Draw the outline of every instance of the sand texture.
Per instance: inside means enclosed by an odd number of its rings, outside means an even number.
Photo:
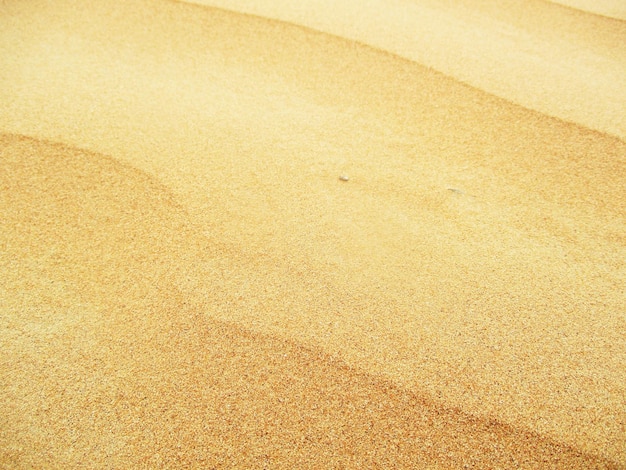
[[[0,464],[0,468],[626,468],[626,80],[626,16],[621,2],[489,0],[289,1],[0,1]]]

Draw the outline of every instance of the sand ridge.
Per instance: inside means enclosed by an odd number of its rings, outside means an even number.
[[[7,165],[3,195],[16,194],[4,202],[7,225],[5,270],[13,276],[4,298],[13,306],[6,340],[18,350],[58,329],[77,339],[86,329],[78,320],[87,316],[92,340],[81,342],[85,363],[65,340],[16,361],[5,358],[3,371],[11,377],[27,362],[36,375],[52,362],[61,372],[74,362],[88,366],[104,384],[107,400],[118,391],[163,381],[163,408],[132,403],[150,424],[133,455],[127,411],[127,401],[102,408],[96,424],[76,406],[74,432],[91,428],[75,451],[94,456],[88,440],[108,425],[111,446],[104,458],[147,458],[153,437],[187,422],[165,411],[177,406],[187,414],[196,401],[215,414],[214,399],[174,384],[209,380],[195,370],[216,353],[194,323],[213,325],[224,336],[231,326],[253,341],[231,358],[248,357],[245,370],[259,381],[288,379],[282,371],[301,367],[297,361],[254,375],[267,355],[249,356],[269,341],[269,356],[286,340],[305,355],[318,350],[324,357],[310,367],[327,372],[327,357],[338,356],[345,365],[328,373],[330,391],[346,376],[367,395],[382,384],[431,404],[430,410],[457,410],[440,422],[451,433],[430,451],[401,444],[408,462],[446,466],[516,455],[529,461],[563,452],[584,468],[593,455],[623,462],[624,384],[620,371],[625,358],[623,305],[624,265],[624,141],[511,104],[408,61],[344,40],[278,22],[185,4],[138,1],[103,5],[93,2],[78,10],[69,3],[12,5],[0,37],[3,67],[1,129],[69,145],[55,148],[59,159],[91,149],[128,169],[118,177],[94,164],[79,171],[88,186],[71,189],[78,176],[43,164],[17,172]],[[231,429],[224,442],[209,431],[196,445],[185,436],[185,456],[205,448],[216,464],[243,446],[272,447],[286,465],[292,444],[281,447],[272,431],[251,442],[247,433]],[[67,392],[63,380],[44,395],[32,394],[17,410],[34,410],[11,451],[17,462],[43,457],[19,445],[35,442],[42,415]],[[490,422],[502,433],[505,452],[468,454],[454,438],[458,416],[474,416],[480,427],[466,432],[476,448]],[[30,336],[13,335],[21,313],[52,318],[61,310],[68,323],[36,326]],[[64,187],[58,201],[77,201],[73,219],[37,191],[41,183]],[[75,461],[66,443],[77,436],[61,436],[44,457],[50,462]],[[11,161],[46,153],[47,144],[24,138]],[[116,357],[135,343],[140,350],[124,363],[125,375],[115,376]],[[323,429],[337,433],[346,417],[335,407]],[[371,445],[380,460],[399,434]],[[265,399],[244,401],[242,409],[275,410]],[[235,368],[229,376],[233,387],[247,388]],[[321,444],[330,460],[336,449],[328,439]],[[56,256],[49,240],[61,240],[63,256]],[[510,447],[510,433],[531,444]],[[109,343],[95,340],[98,331],[111,331]],[[20,372],[12,383],[30,383],[32,376]],[[433,427],[411,430],[398,423],[399,429],[432,435]],[[254,417],[245,413],[230,422],[253,423]],[[35,241],[23,237],[30,225],[39,233]],[[391,420],[413,417],[410,405]],[[354,454],[367,463],[366,445]],[[80,275],[68,275],[68,266],[79,266]],[[249,463],[270,458],[255,452]],[[450,437],[451,457],[441,453]],[[145,371],[136,382],[129,379],[138,369]],[[229,378],[214,389],[228,389]],[[117,312],[108,325],[106,311]]]
[[[471,85],[531,109],[625,138],[626,128],[622,110],[626,107],[626,90],[621,79],[626,62],[623,44],[626,40],[626,23],[622,20],[599,16],[589,13],[598,8],[602,11],[614,11],[610,3],[579,2],[576,10],[564,7],[569,2],[527,1],[511,0],[505,1],[430,0],[417,2],[411,0],[346,2],[338,6],[327,0],[309,0],[295,4],[287,1],[261,2],[246,0],[196,0],[192,3],[214,6],[302,25],[390,52],[430,67]]]

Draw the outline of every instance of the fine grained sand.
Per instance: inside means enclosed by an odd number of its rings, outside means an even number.
[[[477,2],[468,33],[460,30],[459,13],[469,11],[470,1],[365,2],[352,33],[348,16],[312,24],[333,14],[325,2],[304,2],[299,17],[281,2],[221,4],[265,18],[186,3],[144,0],[67,2],[7,2],[0,7],[0,376],[0,466],[10,468],[264,467],[271,468],[620,468],[626,466],[626,321],[624,317],[626,274],[626,127],[619,107],[626,94],[624,82],[612,80],[626,61],[619,43],[626,35],[625,22],[543,2]],[[403,52],[383,40],[396,24],[398,44],[422,30]],[[456,31],[468,41],[462,51],[444,40]],[[509,38],[506,51],[486,47],[498,38]],[[354,11],[357,2],[345,2],[344,15]],[[431,11],[430,24],[414,8]],[[271,19],[294,21],[320,32]],[[515,69],[532,80],[515,80]]]

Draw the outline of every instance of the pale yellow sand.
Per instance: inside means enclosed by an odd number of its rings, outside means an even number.
[[[626,20],[626,2],[572,0],[558,3],[569,4],[586,10],[574,10],[546,0],[391,0],[378,0],[339,2],[331,0],[303,0],[296,2],[289,0],[193,0],[197,3],[221,7],[303,25],[391,52],[435,69],[488,92],[543,113],[626,138],[626,88],[623,77],[626,69],[626,24],[618,19]],[[615,19],[597,17],[588,10],[614,15]]]
[[[532,110],[514,94],[498,98],[408,60],[349,40],[271,20],[184,3],[133,0],[113,5],[33,2],[4,4],[0,21],[0,208],[1,221],[0,348],[0,462],[7,467],[331,467],[530,467],[585,468],[626,466],[626,324],[625,145],[612,104],[572,100],[559,105],[588,119],[569,123]],[[605,36],[605,28],[624,34],[623,22],[558,7],[570,24],[597,28],[596,41],[585,42],[591,63],[609,57],[617,68],[623,56]],[[600,96],[624,97],[623,82],[608,86],[600,69],[591,76]],[[498,9],[483,1],[483,35],[497,38]],[[544,53],[570,50],[578,43],[546,35]],[[581,76],[559,82],[567,96],[579,95]],[[464,3],[430,1],[430,8],[444,16]],[[552,67],[542,62],[524,73],[539,76]],[[530,9],[527,23],[540,24],[541,15]],[[507,82],[507,72],[500,69],[492,80]],[[485,63],[464,64],[478,74]]]

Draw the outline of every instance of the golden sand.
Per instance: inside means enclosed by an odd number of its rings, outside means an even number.
[[[626,103],[625,82],[612,80],[626,61],[616,43],[626,36],[624,21],[542,2],[510,3],[522,16],[516,19],[487,0],[478,1],[469,30],[477,32],[468,59],[441,38],[460,29],[459,16],[472,2],[433,0],[419,4],[439,19],[428,28],[445,35],[397,51],[371,23],[377,12],[386,28],[398,25],[397,41],[428,23],[405,1],[390,2],[389,10],[375,2],[365,2],[356,38],[345,15],[334,21],[326,3],[305,2],[296,16],[281,2],[229,4],[231,8],[263,17],[187,3],[161,1],[67,2],[10,2],[0,8],[0,270],[0,466],[11,468],[246,468],[620,468],[626,466],[626,267],[626,127],[620,103]],[[504,35],[510,37],[506,52],[486,46]],[[548,10],[554,27],[541,34]],[[534,80],[515,80],[516,70]],[[358,2],[345,2],[346,15]],[[435,62],[457,64],[452,71]]]

